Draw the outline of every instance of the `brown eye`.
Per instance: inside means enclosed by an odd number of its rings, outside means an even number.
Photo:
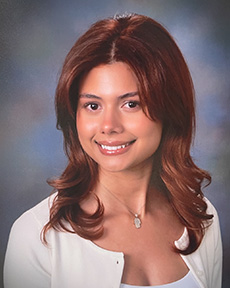
[[[131,101],[133,102],[128,102],[128,107],[131,108],[135,108],[138,104],[139,103],[135,102]]]
[[[84,107],[89,110],[94,111],[98,110],[99,108],[99,104],[95,103],[91,103],[93,102],[89,103],[85,103]]]
[[[129,101],[125,103],[124,106],[126,109],[135,109],[140,108],[140,103],[137,101]]]
[[[89,108],[92,110],[97,110],[98,108],[98,104],[93,103],[89,105]]]

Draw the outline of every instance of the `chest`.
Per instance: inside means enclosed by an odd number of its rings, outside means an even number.
[[[97,245],[106,249],[114,251],[122,251],[124,254],[125,264],[121,282],[134,285],[158,285],[173,282],[182,278],[187,274],[188,270],[186,265],[179,254],[174,252],[174,241],[180,238],[183,233],[183,227],[178,226],[172,227],[163,227],[158,223],[148,222],[146,221],[140,229],[137,229],[133,226],[126,226],[125,230],[120,227],[119,231],[107,232],[107,237],[96,242]]]
[[[119,288],[122,283],[130,283],[131,279],[124,281],[125,280],[124,276],[130,274],[131,270],[125,270],[132,265],[138,267],[140,274],[146,278],[146,274],[141,271],[140,267],[151,266],[151,275],[154,268],[154,264],[150,258],[146,258],[146,254],[142,255],[140,259],[142,259],[139,265],[131,261],[138,259],[135,255],[131,255],[132,259],[128,259],[128,251],[124,254],[120,252],[112,252],[114,251],[104,249],[92,242],[73,234],[60,232],[58,233],[54,232],[55,239],[51,239],[52,244],[50,247],[52,273],[51,276],[51,288],[56,288],[67,287],[71,288],[80,287],[97,287],[106,288],[110,287]],[[197,271],[204,271],[208,262],[201,261],[200,254],[204,259],[203,250],[200,250],[193,254],[183,257],[186,264],[192,272],[193,276]],[[207,287],[205,284],[200,287]],[[174,265],[175,261],[170,265]],[[125,265],[129,262],[130,265]],[[152,249],[150,253],[154,252]]]
[[[138,239],[131,245],[126,249],[124,253],[125,257],[125,262],[123,274],[122,279],[122,283],[126,283],[134,285],[148,286],[152,285],[160,285],[170,283],[178,280],[184,277],[188,273],[188,268],[178,253],[174,252],[173,247],[173,243],[169,242],[165,239],[161,239],[161,237],[153,239]]]

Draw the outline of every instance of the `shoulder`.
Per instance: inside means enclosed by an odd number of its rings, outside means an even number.
[[[208,240],[209,242],[211,237],[213,239],[212,243],[216,245],[219,242],[221,242],[220,230],[220,226],[218,213],[216,209],[212,203],[206,198],[204,198],[205,201],[207,205],[207,214],[213,215],[213,217],[211,221],[211,224],[207,227],[204,239],[205,241],[208,237]]]
[[[18,248],[21,244],[23,248],[25,245],[32,246],[36,245],[40,245],[41,241],[41,233],[44,226],[49,220],[50,208],[52,204],[54,198],[56,194],[53,195],[43,200],[35,206],[23,213],[12,225],[9,237],[8,246]]]
[[[5,256],[4,271],[5,287],[25,287],[25,282],[29,285],[27,287],[37,287],[37,283],[41,283],[41,287],[49,287],[51,270],[51,259],[50,250],[43,243],[41,239],[41,234],[43,227],[47,222],[49,218],[49,210],[52,199],[56,196],[52,196],[45,199],[38,204],[21,215],[14,223],[11,229]]]
[[[203,287],[209,287],[214,288],[221,287],[222,269],[222,244],[220,228],[218,214],[216,209],[212,203],[206,198],[203,198],[207,204],[207,213],[213,215],[211,222],[207,226],[205,230],[204,236],[200,245],[196,251],[188,255],[183,257],[185,261],[189,267],[194,273],[201,283],[203,283]]]
[[[22,231],[27,230],[30,228],[37,227],[35,228],[40,229],[49,221],[50,209],[51,205],[52,207],[52,203],[56,195],[56,193],[46,198],[40,202],[35,206],[23,213],[14,223],[12,227],[11,231],[14,230],[20,229]]]
[[[208,198],[204,197],[204,201],[206,202],[207,206],[207,213],[209,214],[213,214],[214,216],[215,218],[215,216],[218,217],[218,215],[217,211],[215,207]]]
[[[197,253],[200,257],[206,267],[206,275],[208,275],[207,279],[209,279],[209,283],[208,287],[221,287],[222,269],[223,254],[221,234],[218,213],[216,209],[212,203],[206,198],[205,199],[207,206],[207,213],[213,215],[213,217],[210,225],[205,229],[205,233],[202,241],[200,246],[197,251]]]

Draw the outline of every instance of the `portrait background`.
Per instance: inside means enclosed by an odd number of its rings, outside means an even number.
[[[196,162],[201,168],[209,170],[213,178],[212,184],[205,190],[205,194],[212,202],[219,212],[224,248],[224,263],[223,288],[230,287],[230,167],[230,119],[229,115],[230,93],[229,77],[230,7],[228,0],[211,1],[187,0],[85,0],[72,0],[68,1],[52,0],[33,1],[25,0],[0,0],[0,159],[0,244],[0,265],[2,270],[7,241],[11,224],[25,211],[50,194],[51,189],[46,182],[47,178],[59,175],[65,166],[66,160],[63,151],[62,137],[61,133],[55,129],[54,95],[59,73],[66,54],[80,35],[96,20],[113,15],[117,13],[134,12],[147,15],[155,19],[164,25],[174,37],[182,52],[189,66],[194,83],[197,100],[197,129],[192,154]],[[2,272],[0,286],[2,282]]]

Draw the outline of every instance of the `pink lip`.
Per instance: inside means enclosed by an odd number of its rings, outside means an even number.
[[[100,151],[103,155],[109,156],[113,156],[120,155],[125,153],[130,149],[132,145],[136,140],[132,140],[134,141],[127,142],[123,142],[115,141],[112,142],[108,141],[101,141],[99,142],[95,141],[96,145],[97,144]]]

